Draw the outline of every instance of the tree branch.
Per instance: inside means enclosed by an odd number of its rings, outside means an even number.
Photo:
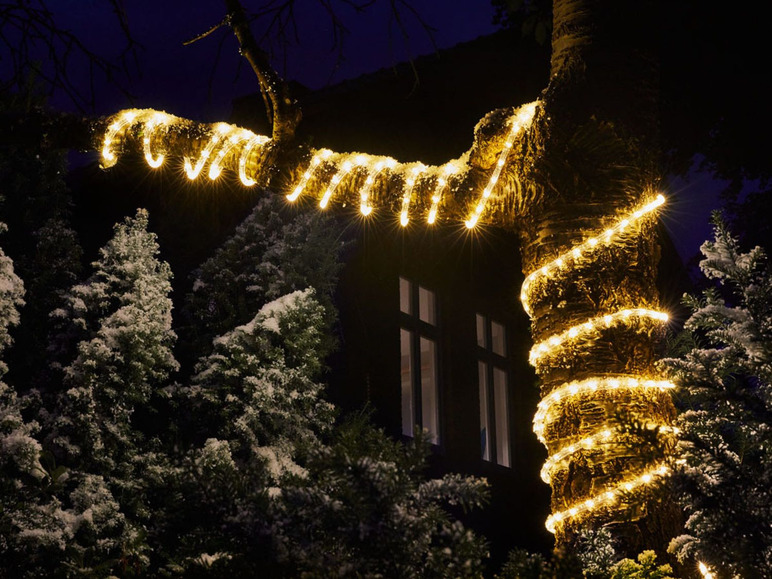
[[[272,67],[265,52],[261,50],[254,37],[249,26],[249,20],[239,0],[225,0],[230,25],[239,43],[242,55],[246,58],[256,75],[264,98],[270,102],[270,107],[266,109],[273,128],[272,136],[274,143],[280,146],[294,139],[296,129],[301,119],[301,111],[296,101],[291,97],[289,88],[287,84]]]

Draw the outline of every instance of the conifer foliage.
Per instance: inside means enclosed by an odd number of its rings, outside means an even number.
[[[772,575],[772,388],[772,279],[765,252],[758,246],[745,254],[717,214],[713,220],[715,239],[703,244],[700,268],[706,277],[718,281],[718,286],[704,291],[701,298],[686,297],[692,313],[685,325],[685,354],[664,361],[679,385],[681,412],[678,420],[681,431],[675,480],[686,515],[686,533],[671,541],[670,549],[682,560],[701,561],[719,572],[745,577],[767,577]]]

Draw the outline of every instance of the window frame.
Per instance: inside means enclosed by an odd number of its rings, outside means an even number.
[[[400,274],[399,279],[400,306],[399,311],[400,351],[402,357],[404,348],[403,341],[404,332],[409,334],[410,378],[413,424],[407,426],[405,420],[404,375],[401,380],[401,431],[403,436],[413,437],[415,427],[426,428],[424,408],[424,364],[422,348],[422,341],[427,340],[434,344],[434,352],[430,366],[433,370],[434,420],[436,427],[436,432],[429,431],[429,442],[435,446],[441,446],[444,439],[443,433],[441,379],[441,367],[440,316],[437,292],[407,276]],[[421,292],[426,292],[427,297],[431,297],[429,304],[428,320],[423,319],[421,305]],[[403,307],[403,282],[408,284],[408,312]],[[400,361],[400,368],[404,367]]]
[[[512,399],[511,384],[511,360],[509,356],[509,333],[505,324],[477,311],[475,315],[475,327],[477,376],[478,402],[480,406],[478,417],[478,432],[480,436],[480,449],[479,456],[482,461],[506,468],[512,468],[513,460],[512,421],[511,403]],[[504,392],[505,400],[503,409],[496,402],[497,394],[495,377],[498,370],[504,378]],[[504,437],[500,437],[498,419],[502,416],[506,418],[506,454],[503,459],[499,454]],[[494,323],[501,328],[503,340],[502,353],[498,353],[493,340],[493,327]],[[487,444],[483,446],[482,426],[486,426]],[[482,337],[479,333],[482,319]],[[485,415],[487,425],[483,423],[483,415]],[[481,393],[484,385],[485,396]],[[485,382],[483,386],[483,374]]]

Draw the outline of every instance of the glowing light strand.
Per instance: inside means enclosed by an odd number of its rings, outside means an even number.
[[[627,227],[653,212],[665,203],[665,197],[659,193],[655,198],[619,220],[616,224],[598,235],[587,239],[530,274],[525,279],[521,289],[520,298],[526,312],[530,317],[532,313],[529,302],[529,292],[534,283],[541,277],[550,277],[556,273],[566,269],[591,254],[593,250],[601,244],[608,244],[615,240],[624,232]]]
[[[247,175],[246,169],[248,160],[250,155],[255,148],[261,147],[270,141],[268,137],[261,135],[257,135],[248,131],[244,131],[244,135],[247,141],[240,152],[238,165],[239,165],[238,171],[240,180],[244,186],[251,187],[255,185],[256,181]]]
[[[573,327],[559,334],[554,335],[535,345],[531,350],[529,356],[530,363],[535,366],[542,358],[550,355],[568,341],[583,337],[597,330],[610,327],[621,322],[630,323],[634,320],[652,319],[656,321],[667,322],[669,318],[666,313],[654,310],[642,308],[620,310],[614,313],[592,318],[582,324]]]
[[[375,181],[382,172],[386,170],[393,170],[397,165],[397,161],[391,158],[386,158],[386,159],[379,161],[374,164],[374,170],[368,172],[365,182],[360,192],[360,211],[364,216],[371,215],[373,208],[369,203],[369,196]]]
[[[163,164],[165,156],[162,153],[155,157],[153,156],[151,148],[151,140],[155,132],[159,127],[168,123],[170,119],[169,115],[161,112],[155,112],[150,119],[145,122],[144,127],[143,147],[145,160],[151,168],[158,168]]]
[[[225,123],[216,124],[207,144],[201,152],[194,166],[189,157],[184,157],[184,169],[189,180],[195,180],[198,176],[214,151],[225,137],[237,128]]]
[[[210,179],[217,179],[223,171],[222,163],[228,154],[243,143],[239,158],[239,178],[245,186],[253,186],[256,182],[246,175],[246,161],[255,147],[262,146],[269,142],[270,138],[260,135],[256,135],[250,131],[225,123],[217,123],[207,143],[194,165],[190,158],[184,157],[186,173],[191,181],[197,178],[210,158],[214,156],[208,172]],[[161,167],[165,159],[165,153],[153,154],[153,140],[159,128],[184,122],[183,120],[164,112],[151,109],[130,109],[119,113],[106,131],[103,141],[101,165],[105,169],[114,166],[118,160],[113,148],[114,143],[120,138],[134,125],[141,124],[143,154],[148,165],[153,168]]]
[[[514,145],[514,141],[518,134],[530,125],[534,116],[538,102],[533,102],[521,107],[515,115],[512,121],[512,125],[504,146],[500,153],[490,178],[483,191],[482,195],[475,208],[474,213],[464,223],[469,230],[475,227],[485,207],[486,203],[498,181],[502,170],[505,165],[510,152]]]
[[[342,163],[336,173],[332,178],[319,203],[320,208],[325,209],[328,205],[329,201],[340,182],[354,169],[358,167],[363,167],[367,165],[367,160],[362,154],[355,157],[354,161],[347,160]]]
[[[585,516],[601,508],[613,506],[625,493],[634,491],[650,485],[669,475],[670,470],[665,463],[661,463],[637,476],[628,478],[607,487],[603,491],[575,504],[569,508],[552,514],[548,517],[545,525],[548,531],[555,533],[557,524],[563,524],[567,521]]]
[[[620,390],[661,391],[673,390],[676,384],[666,380],[643,379],[630,376],[613,376],[590,378],[565,384],[554,390],[537,404],[537,411],[533,419],[533,431],[542,443],[547,443],[543,434],[545,429],[556,413],[552,411],[555,406],[566,400],[594,394],[600,392],[611,392]]]
[[[321,149],[315,153],[308,167],[301,178],[300,182],[296,186],[292,193],[286,196],[287,200],[291,202],[296,201],[303,191],[316,170],[322,162],[328,160],[334,153],[328,149]]]
[[[131,126],[137,117],[137,112],[133,110],[122,112],[114,122],[110,124],[103,140],[103,147],[101,153],[102,159],[101,164],[102,168],[109,168],[113,166],[117,163],[117,156],[112,150],[112,145],[115,140],[123,131]]]
[[[428,168],[424,165],[419,163],[410,170],[409,176],[405,178],[403,189],[403,193],[400,217],[400,223],[402,227],[406,227],[409,221],[408,210],[411,200],[414,187],[416,182],[421,174],[425,172]]]
[[[585,450],[589,451],[611,441],[616,431],[609,428],[603,428],[603,429],[563,447],[548,457],[541,469],[540,476],[544,483],[550,484],[552,477],[552,471],[567,460],[576,453]],[[656,429],[658,432],[678,434],[680,429],[665,424],[649,423],[644,427],[648,430],[652,431]]]
[[[441,173],[438,177],[431,200],[432,202],[427,219],[428,224],[433,225],[436,220],[439,204],[441,200],[443,191],[444,191],[448,184],[448,178],[458,171],[457,167],[451,163],[447,163],[443,168]]]

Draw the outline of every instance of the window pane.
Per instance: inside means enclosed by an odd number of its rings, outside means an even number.
[[[437,376],[436,351],[435,341],[420,337],[421,373],[421,394],[422,416],[422,426],[429,432],[429,440],[434,444],[439,444],[440,440],[439,435],[438,383]]]
[[[506,356],[505,331],[504,326],[492,320],[491,325],[491,338],[492,342],[491,347],[492,351],[496,354],[502,356]]]
[[[496,427],[496,459],[498,464],[508,467],[510,466],[510,447],[508,413],[508,400],[507,377],[504,371],[495,367],[493,375],[495,423]]]
[[[401,277],[399,279],[400,301],[400,311],[409,315],[412,314],[411,299],[411,282]]]
[[[405,329],[401,329],[400,334],[401,366],[401,400],[402,434],[411,437],[414,435],[413,429],[416,421],[415,417],[413,401],[413,386],[412,377],[413,373],[412,352],[412,333]]]
[[[480,412],[480,431],[481,459],[491,461],[490,450],[490,431],[489,408],[488,381],[488,367],[486,363],[482,362],[478,362],[478,378],[479,390]]]
[[[481,314],[476,314],[476,328],[477,342],[478,346],[485,348],[486,346],[485,318]]]
[[[419,316],[420,320],[433,325],[436,325],[436,318],[435,293],[420,286],[419,287]]]

